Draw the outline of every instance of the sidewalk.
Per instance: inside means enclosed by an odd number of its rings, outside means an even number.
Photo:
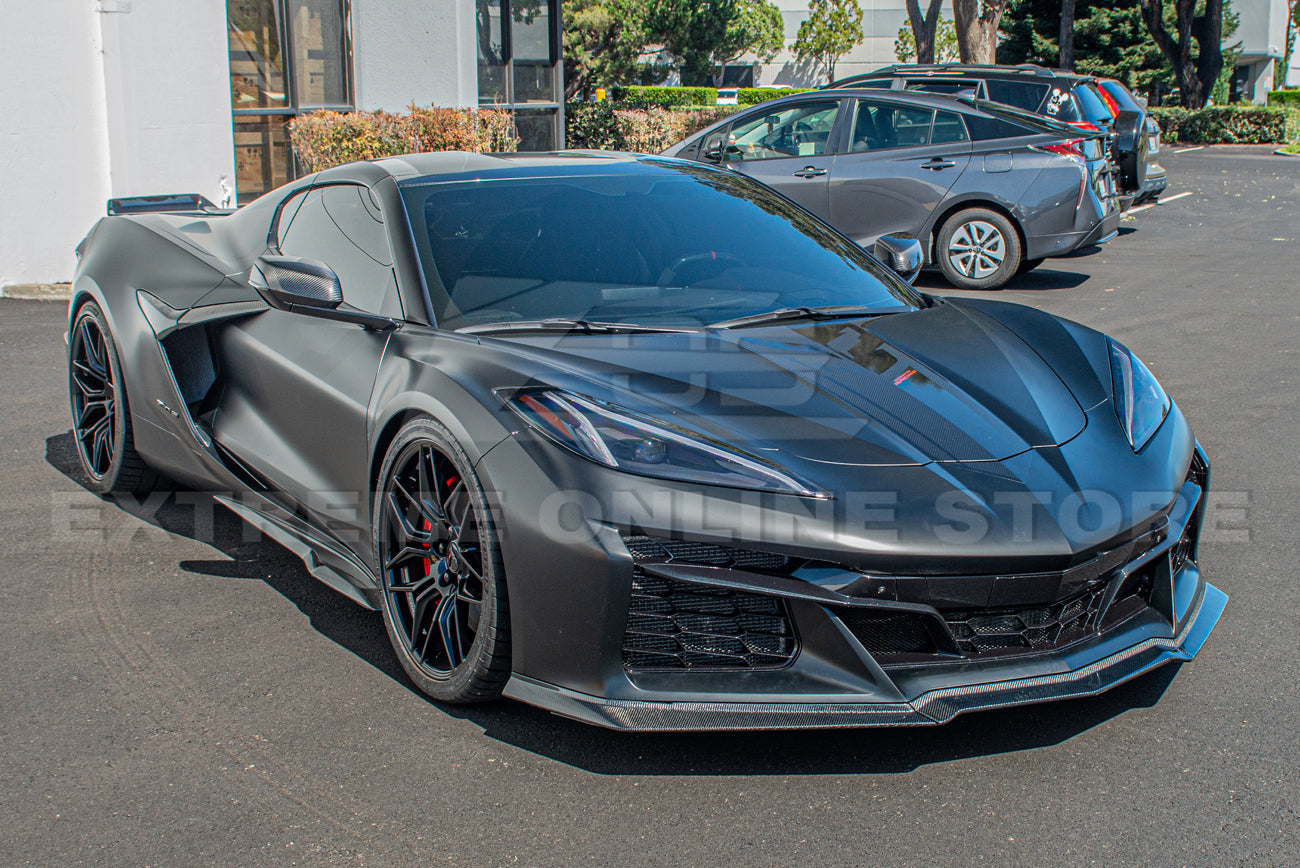
[[[56,283],[54,284],[16,284],[0,286],[0,298],[67,302],[70,297],[70,283]]]

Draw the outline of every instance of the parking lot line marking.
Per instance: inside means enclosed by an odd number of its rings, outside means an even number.
[[[1203,149],[1204,146],[1197,146],[1183,149],[1175,150],[1174,154],[1181,154],[1199,150]]]
[[[1132,215],[1155,207],[1155,203],[1150,203],[1139,206],[1130,208],[1126,213],[1126,215]]]
[[[1165,197],[1160,197],[1159,204],[1165,204],[1192,195],[1191,190],[1186,192],[1180,193],[1173,196]]]

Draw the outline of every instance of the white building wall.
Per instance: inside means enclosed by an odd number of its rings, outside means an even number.
[[[836,78],[868,72],[896,62],[894,44],[900,29],[908,21],[904,0],[857,0],[863,12],[863,30],[866,37],[862,43],[839,58],[833,71]],[[771,62],[762,66],[756,78],[756,84],[786,84],[804,86],[825,83],[825,70],[813,64],[796,62],[792,47],[800,25],[808,16],[808,0],[775,0],[782,13],[785,26],[786,49]],[[951,2],[945,2],[942,16],[952,19]]]
[[[0,179],[6,203],[0,210],[0,285],[69,281],[75,264],[73,248],[103,212],[107,198],[158,193],[199,192],[218,202],[234,182],[228,75],[217,72],[228,68],[224,0],[42,0],[6,3],[0,37],[0,74],[6,85],[0,99],[6,129],[0,139]]]
[[[476,106],[478,97],[474,0],[352,0],[355,91],[358,109],[398,111],[413,103],[424,106],[465,107]]]

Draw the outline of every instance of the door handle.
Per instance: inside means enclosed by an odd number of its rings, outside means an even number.
[[[795,177],[808,178],[817,177],[825,174],[829,171],[824,168],[817,168],[813,166],[807,166],[793,173]]]
[[[953,167],[957,164],[952,161],[946,160],[938,157],[934,157],[921,164],[921,168],[937,171],[947,168]]]

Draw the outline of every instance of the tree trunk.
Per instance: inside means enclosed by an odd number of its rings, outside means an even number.
[[[920,13],[919,0],[907,0],[906,4],[909,20],[913,33],[917,51],[916,62],[920,64],[933,64],[935,59],[935,42],[938,22],[943,0],[931,0],[924,16]]]
[[[1009,0],[953,0],[953,9],[961,63],[996,64],[997,32],[1001,19]]]
[[[1073,71],[1074,65],[1074,24],[1076,0],[1062,0],[1059,36],[1059,59],[1058,64],[1061,69]]]
[[[1179,85],[1181,102],[1184,108],[1196,109],[1204,107],[1223,65],[1221,46],[1223,0],[1205,0],[1205,14],[1201,17],[1194,16],[1196,0],[1175,0],[1176,26],[1176,38],[1164,26],[1164,0],[1140,0],[1144,21],[1155,42],[1173,68]],[[1192,57],[1192,42],[1194,36],[1198,44],[1198,57]]]

